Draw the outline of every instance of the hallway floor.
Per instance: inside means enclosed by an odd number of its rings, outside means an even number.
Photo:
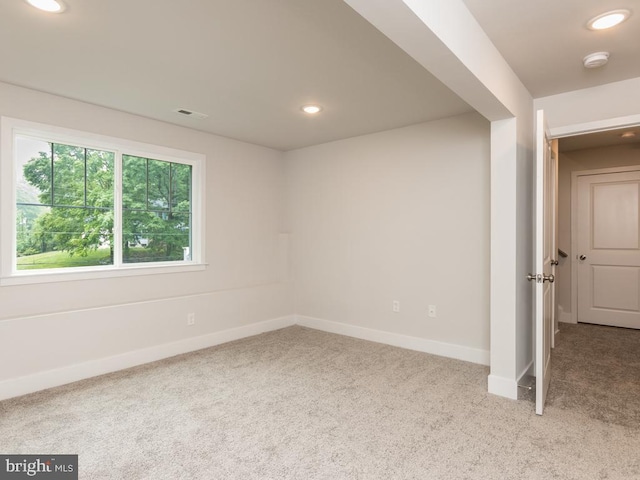
[[[564,409],[570,409],[597,420],[634,428],[640,425],[640,330],[636,330],[587,324],[572,324],[560,323],[560,331],[556,337],[556,348],[552,351],[551,382],[546,405]]]

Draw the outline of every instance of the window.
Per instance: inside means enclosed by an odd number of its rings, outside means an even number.
[[[1,232],[0,242],[2,283],[57,280],[62,273],[67,279],[186,270],[203,266],[203,236],[204,156],[197,154],[10,119],[2,118],[1,181]]]
[[[127,155],[123,155],[122,164],[123,191],[122,198],[123,252],[123,263],[189,260],[191,247],[191,213],[192,167],[189,165]]]

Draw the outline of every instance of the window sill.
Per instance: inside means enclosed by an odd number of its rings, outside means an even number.
[[[102,267],[93,267],[86,269],[81,267],[77,268],[71,268],[64,271],[40,270],[26,270],[18,272],[10,276],[0,278],[0,286],[6,286],[32,284],[51,283],[57,282],[102,279],[147,275],[154,275],[202,271],[206,269],[207,264],[194,264],[192,263],[170,264],[143,265],[138,264],[130,266],[127,265],[116,268],[112,266]]]

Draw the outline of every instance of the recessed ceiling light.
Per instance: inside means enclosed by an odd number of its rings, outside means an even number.
[[[634,138],[636,135],[636,133],[632,131],[628,131],[620,135],[622,139]]]
[[[313,105],[309,104],[311,105],[305,105],[301,107],[302,111],[308,114],[316,114],[322,111],[322,107],[318,105]]]
[[[62,13],[65,9],[64,3],[60,0],[25,0],[32,6],[41,10],[51,13]]]
[[[608,62],[609,56],[609,52],[596,52],[588,55],[584,57],[583,62],[585,68],[596,68],[600,67],[604,65]]]
[[[631,12],[625,9],[620,9],[604,13],[593,18],[589,21],[587,25],[589,29],[596,30],[601,30],[610,28],[615,26],[623,22],[630,16]]]

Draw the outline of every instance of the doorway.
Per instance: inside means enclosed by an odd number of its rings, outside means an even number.
[[[558,191],[558,235],[559,263],[556,269],[556,316],[559,321],[557,328],[563,323],[576,323],[580,322],[633,327],[635,323],[633,310],[640,325],[640,301],[637,296],[640,288],[633,290],[630,279],[640,282],[640,229],[638,212],[640,197],[640,173],[629,173],[640,170],[640,126],[636,126],[563,138],[558,140],[559,160]],[[606,320],[608,313],[617,313],[617,318],[627,317],[624,321]],[[630,247],[635,234],[637,255]],[[626,221],[621,209],[629,207]],[[604,262],[601,253],[608,253],[609,258]],[[593,245],[594,234],[599,235],[596,239],[599,244]],[[630,267],[625,269],[612,268],[621,265]],[[594,191],[597,202],[594,210]],[[610,288],[618,283],[621,288]],[[635,197],[635,207],[631,205]]]
[[[629,425],[638,420],[640,405],[636,400],[640,394],[640,384],[630,380],[637,376],[635,359],[640,361],[640,323],[630,323],[629,316],[640,320],[640,125],[558,139],[558,263],[556,270],[557,327],[559,335],[552,356],[548,404],[584,411],[598,419],[622,425]],[[613,257],[613,261],[598,257],[603,253]],[[587,238],[587,246],[576,237]],[[582,225],[581,233],[571,226]],[[587,295],[591,296],[580,306],[578,299],[585,300]],[[604,325],[613,325],[636,328],[618,328]],[[615,314],[626,319],[614,318]],[[592,291],[583,291],[590,286]]]

